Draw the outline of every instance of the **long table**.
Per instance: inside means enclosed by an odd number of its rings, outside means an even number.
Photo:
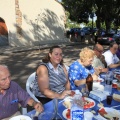
[[[44,105],[44,111],[47,112],[54,112],[54,104],[53,100],[45,104]],[[58,112],[59,114],[62,118],[62,120],[67,120],[62,116],[64,115],[62,115],[64,110],[66,109],[64,105],[62,104],[64,103],[59,100],[58,107]],[[111,105],[107,105],[106,100],[104,100],[100,102],[103,103],[104,107],[110,107],[118,105],[120,105],[120,102],[118,102],[114,100],[113,99]],[[96,104],[95,105],[93,108],[85,110],[85,111],[89,111],[93,110],[96,111],[96,115],[99,113],[97,112],[99,109],[98,104],[100,103],[98,101],[94,100]],[[112,88],[112,93],[115,93],[120,94],[120,93],[116,88]],[[35,114],[35,110],[32,111],[31,111],[28,113],[26,114],[31,117],[31,115],[34,115]],[[117,107],[114,109],[120,110],[120,106],[118,107]],[[96,120],[94,117],[93,120]],[[47,119],[45,120],[49,120],[51,119]]]

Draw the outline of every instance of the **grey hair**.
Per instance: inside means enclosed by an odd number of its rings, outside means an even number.
[[[3,64],[0,64],[0,67],[3,67],[9,70],[10,71],[7,65]]]

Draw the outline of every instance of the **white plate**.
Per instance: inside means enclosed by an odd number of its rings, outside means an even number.
[[[66,120],[71,120],[67,118],[66,114],[68,109],[65,109],[62,114],[63,116]]]
[[[95,101],[94,100],[90,98],[84,97],[84,99],[90,102],[93,102],[94,103],[91,107],[91,104],[90,107],[86,109],[93,108],[95,106]]]
[[[19,115],[14,117],[13,117],[10,119],[8,120],[33,120],[28,116],[23,115]]]
[[[106,108],[104,108],[106,112],[107,112],[109,116],[114,117],[118,117],[119,119],[120,120],[120,111],[117,110],[112,108],[104,107]],[[99,114],[100,116],[104,118],[104,117]],[[107,120],[107,119],[106,118],[106,120]]]

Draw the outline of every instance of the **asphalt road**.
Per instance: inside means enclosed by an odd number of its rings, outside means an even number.
[[[11,72],[12,78],[12,80],[16,81],[21,87],[25,89],[25,87],[26,81],[29,75],[36,70],[36,68],[39,64],[39,63],[43,57],[47,54],[49,49],[44,49],[39,51],[40,50],[29,51],[14,53],[8,54],[4,54],[0,55],[0,63],[2,64],[6,64],[9,68]],[[94,46],[92,45],[81,44],[81,45],[70,46],[62,47],[63,53],[64,63],[69,66],[73,61],[79,58],[79,53],[81,49],[82,48],[86,46],[88,46],[92,48]]]

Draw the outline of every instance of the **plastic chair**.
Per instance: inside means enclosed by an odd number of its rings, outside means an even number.
[[[31,84],[34,79],[35,81],[35,76],[36,72],[32,73],[28,78],[26,84],[26,89],[28,93],[36,102],[40,102],[35,96],[33,92],[31,90],[31,86],[32,88]]]

